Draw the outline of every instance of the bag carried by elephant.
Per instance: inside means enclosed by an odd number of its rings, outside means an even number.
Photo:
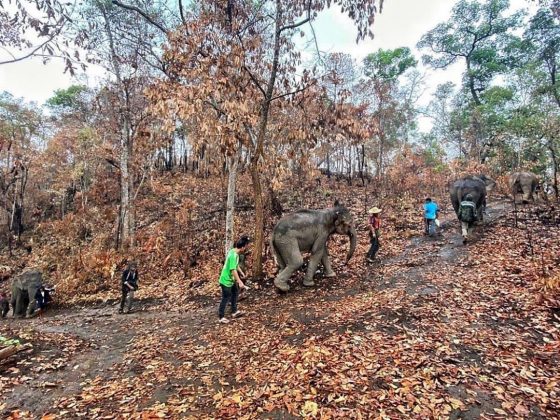
[[[471,223],[473,223],[476,219],[476,210],[475,203],[470,201],[464,201],[460,203],[459,214],[459,219],[464,222]]]

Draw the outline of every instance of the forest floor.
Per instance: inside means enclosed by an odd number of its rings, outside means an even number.
[[[218,291],[181,308],[182,295],[174,297],[179,304],[172,310],[162,310],[162,302],[153,299],[137,302],[135,313],[118,316],[115,304],[55,309],[29,321],[8,319],[0,323],[0,334],[33,343],[34,348],[0,364],[0,416],[10,418],[223,418],[292,418],[302,416],[358,418],[374,416],[384,418],[559,418],[560,408],[560,319],[558,309],[538,304],[533,285],[515,260],[517,254],[527,258],[524,239],[511,227],[510,204],[500,200],[489,205],[486,221],[475,230],[473,242],[463,246],[454,214],[446,212],[439,237],[414,236],[402,239],[397,251],[380,255],[380,261],[368,266],[359,260],[359,277],[334,260],[335,279],[318,279],[314,288],[303,288],[301,271],[294,280],[294,286],[288,294],[278,294],[268,281],[251,288],[239,306],[245,315],[224,326],[217,323]],[[531,249],[535,267],[540,252]],[[389,238],[381,245],[389,248]]]

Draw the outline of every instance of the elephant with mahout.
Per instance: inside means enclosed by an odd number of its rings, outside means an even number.
[[[538,177],[534,174],[526,171],[516,172],[511,174],[509,178],[509,182],[514,202],[516,199],[517,194],[522,194],[522,203],[526,204],[530,201],[534,201],[534,195],[539,185]]]
[[[450,185],[450,196],[453,207],[458,217],[459,213],[459,208],[460,204],[469,193],[476,206],[478,220],[482,221],[484,212],[486,207],[486,201],[487,193],[493,189],[495,185],[495,181],[485,175],[481,174],[482,175],[470,175],[457,180]]]
[[[331,266],[327,246],[327,241],[331,235],[336,234],[348,235],[350,242],[350,247],[346,259],[346,263],[351,259],[356,247],[357,235],[352,216],[349,210],[336,201],[332,208],[313,210],[301,210],[287,215],[280,219],[273,230],[270,242],[272,251],[280,271],[273,283],[280,290],[286,292],[290,289],[288,281],[292,274],[304,264],[302,252],[311,252],[310,258],[303,284],[310,287],[314,285],[313,278],[320,263],[324,266],[325,277],[334,277],[335,273]]]
[[[38,291],[42,286],[42,273],[37,270],[29,270],[14,278],[12,285],[12,291],[11,302],[14,317],[22,317],[24,316],[31,317],[35,312],[37,305],[35,297]]]

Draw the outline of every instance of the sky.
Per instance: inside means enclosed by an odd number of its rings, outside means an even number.
[[[374,40],[368,39],[356,44],[356,31],[350,19],[334,8],[322,13],[314,24],[320,50],[326,52],[343,52],[351,54],[359,62],[368,54],[380,48],[386,49],[406,46],[411,48],[420,63],[421,53],[416,50],[415,46],[423,34],[448,18],[455,2],[451,0],[385,0],[382,13],[378,14],[373,26]],[[53,60],[44,66],[41,59],[28,59],[18,63],[0,65],[0,91],[6,90],[16,96],[42,104],[51,96],[55,90],[65,88],[78,81],[63,73],[64,67],[61,61]],[[448,69],[435,71],[423,68],[420,64],[420,70],[426,73],[426,89],[419,101],[419,105],[426,105],[438,84],[450,81],[459,84],[463,68],[460,62]],[[90,70],[87,75],[82,75],[79,83],[94,84],[99,80],[99,71]],[[528,6],[527,0],[510,0],[512,10]],[[420,131],[427,131],[432,124],[425,118],[420,121]]]

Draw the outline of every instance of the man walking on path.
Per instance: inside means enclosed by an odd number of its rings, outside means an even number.
[[[435,221],[437,217],[439,210],[437,204],[429,197],[425,199],[424,208],[424,216],[425,234],[432,236],[435,232]]]
[[[459,209],[459,219],[461,222],[463,240],[463,244],[467,243],[468,236],[470,235],[474,223],[477,218],[477,212],[476,205],[473,201],[471,194],[467,194],[464,199],[460,204]]]
[[[245,286],[241,279],[240,274],[244,276],[243,272],[239,267],[239,255],[245,252],[248,246],[249,240],[248,236],[243,236],[235,243],[234,247],[227,254],[224,265],[222,269],[219,281],[222,293],[222,297],[219,307],[219,323],[227,323],[231,322],[225,316],[225,310],[228,303],[231,301],[232,317],[237,317],[241,315],[241,311],[237,310],[237,303],[240,289],[245,288]]]
[[[122,274],[122,295],[121,297],[119,313],[123,313],[124,307],[126,302],[126,313],[130,313],[133,299],[135,292],[138,288],[138,277],[137,266],[135,262],[130,262],[127,267]]]
[[[372,263],[374,262],[375,256],[379,249],[380,245],[379,241],[380,233],[380,217],[381,209],[374,207],[367,212],[370,214],[368,222],[370,241],[371,245],[366,257],[367,262]]]

